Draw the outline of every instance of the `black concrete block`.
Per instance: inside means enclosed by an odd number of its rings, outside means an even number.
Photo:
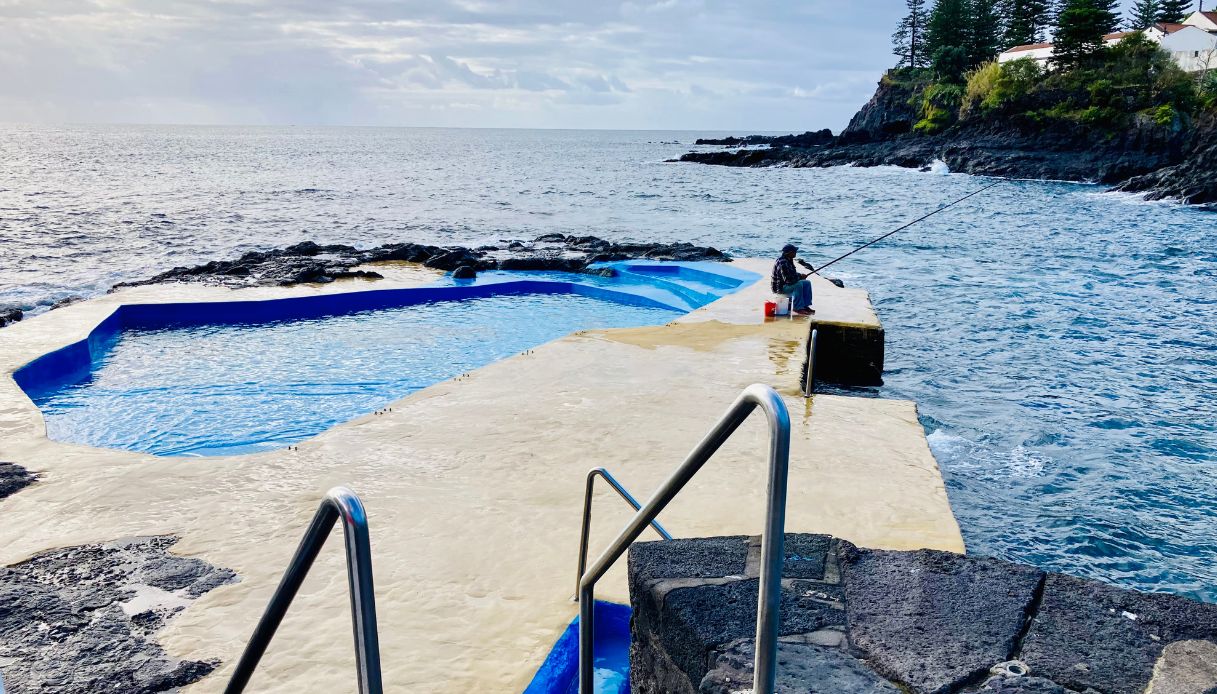
[[[629,573],[632,582],[635,578],[643,580],[686,578],[705,578],[744,574],[747,560],[749,536],[728,536],[722,537],[691,539],[677,539],[666,541],[636,542],[629,547],[627,560]]]
[[[840,649],[800,643],[780,643],[778,650],[778,670],[776,691],[788,694],[899,694],[900,689],[883,679],[859,661]],[[754,640],[748,640],[733,644],[718,656],[713,668],[700,683],[699,694],[737,694],[742,691],[750,690],[753,678]]]
[[[1179,640],[1205,639],[1217,641],[1217,605],[1200,603],[1176,596],[1128,591],[1093,580],[1053,574],[1046,580],[1042,601],[1025,640],[1020,658],[1029,665],[1034,673],[1076,690],[1092,688],[1107,694],[1140,694],[1151,680],[1154,666],[1166,645]]]
[[[827,557],[831,543],[831,538],[825,535],[805,534],[788,534],[784,541],[784,558],[783,577],[792,578],[822,580],[824,576]]]
[[[673,661],[693,683],[700,682],[711,666],[717,649],[734,641],[755,637],[759,586],[758,578],[716,586],[674,589],[667,595],[662,607],[659,632],[660,643]],[[842,596],[840,587],[795,580],[791,587],[782,589],[780,635],[811,633],[827,627],[845,625],[845,613],[839,608]]]
[[[993,665],[1011,658],[1044,574],[1039,569],[986,558],[970,558],[946,552],[923,550],[912,552],[864,550],[842,542],[841,561],[846,597],[850,640],[878,673],[904,684],[916,694],[943,694],[984,676]]]

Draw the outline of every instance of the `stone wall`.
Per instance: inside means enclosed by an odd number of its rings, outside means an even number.
[[[1092,580],[1046,573],[1036,568],[992,559],[927,550],[909,552],[866,550],[826,536],[793,534],[786,537],[781,613],[778,692],[947,694],[957,692],[1052,694],[1079,692],[1110,694],[1209,694],[1217,691],[1217,606],[1168,595],[1135,593]],[[634,694],[730,693],[751,688],[760,552],[759,539],[739,536],[634,544],[628,556],[632,608],[631,685]]]

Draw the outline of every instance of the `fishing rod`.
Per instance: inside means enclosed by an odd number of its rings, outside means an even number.
[[[889,237],[969,199],[1002,183],[1004,181],[997,181],[941,207],[921,217],[856,248],[845,254],[817,268],[800,259],[799,263],[811,271],[818,274],[821,270]]]

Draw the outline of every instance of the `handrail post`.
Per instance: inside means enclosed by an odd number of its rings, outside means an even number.
[[[592,501],[596,477],[604,479],[619,496],[637,512],[642,506],[625,487],[602,466],[589,471],[586,477],[584,501],[576,582],[576,590],[572,599],[578,601],[579,580],[585,571],[588,551],[589,547]],[[665,540],[673,539],[667,530],[656,520],[652,520],[651,527]]]
[[[243,653],[225,690],[225,694],[240,694],[248,683],[327,538],[335,522],[341,519],[343,526],[357,665],[359,694],[383,694],[369,538],[366,512],[356,493],[345,487],[335,487],[329,491],[319,507]]]
[[[711,431],[635,515],[617,537],[580,579],[579,594],[580,609],[579,624],[579,694],[594,694],[594,586],[645,529],[758,406],[765,411],[770,436],[766,520],[763,534],[755,652],[753,694],[773,694],[776,682],[776,649],[780,623],[781,574],[784,561],[784,528],[789,462],[790,419],[788,411],[780,396],[769,386],[755,384],[745,389]]]

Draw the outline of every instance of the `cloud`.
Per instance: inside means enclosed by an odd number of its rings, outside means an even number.
[[[506,126],[777,130],[841,127],[868,97],[883,69],[892,62],[887,39],[903,4],[886,0],[858,0],[842,11],[842,3],[703,0],[641,0],[576,3],[539,0],[0,0],[0,116],[0,120]]]

